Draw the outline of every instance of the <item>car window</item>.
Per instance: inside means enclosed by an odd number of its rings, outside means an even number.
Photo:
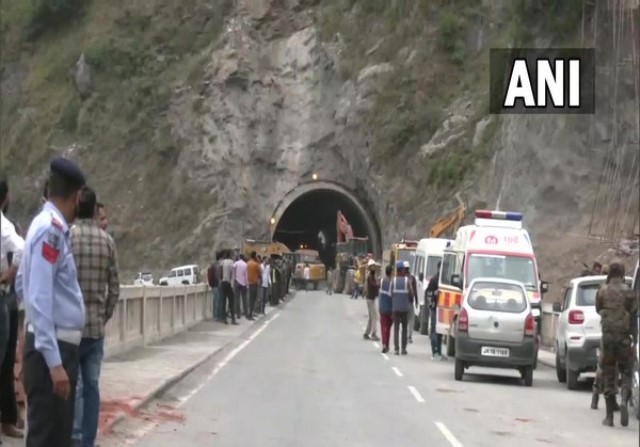
[[[180,269],[182,270],[178,270],[177,276],[179,277],[184,276],[184,270]]]
[[[470,290],[468,295],[467,302],[470,307],[476,310],[480,310],[496,312],[520,313],[527,309],[527,299],[521,287],[514,285],[489,282],[476,282]]]
[[[569,307],[571,295],[572,287],[567,287],[564,292],[563,303],[563,305],[562,309],[565,310]]]
[[[171,277],[175,277],[177,276],[177,272],[176,270],[172,270],[172,272],[171,270],[168,276],[171,278]]]
[[[588,284],[584,285],[580,285],[576,292],[576,306],[595,306],[596,296],[598,290],[601,286],[601,284]]]
[[[145,281],[150,281],[152,278],[152,274],[148,273],[145,273],[141,275],[141,279]]]
[[[427,258],[425,278],[429,279],[433,276],[438,272],[438,263],[441,262],[442,258],[441,256],[428,256]]]
[[[445,254],[443,258],[441,274],[441,279],[440,284],[451,285],[451,276],[457,272],[456,268],[457,266],[457,258],[455,254]]]

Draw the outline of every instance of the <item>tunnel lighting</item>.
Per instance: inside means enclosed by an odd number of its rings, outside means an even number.
[[[312,175],[312,179],[315,180],[319,179],[318,178],[318,177],[317,173],[313,173]]]
[[[271,225],[274,225],[275,223],[275,218],[272,217],[270,220]]]

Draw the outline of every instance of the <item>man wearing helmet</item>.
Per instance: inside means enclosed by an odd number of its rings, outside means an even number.
[[[394,342],[395,354],[400,355],[400,347],[399,332],[401,327],[401,338],[402,355],[406,355],[408,314],[412,309],[412,303],[415,297],[414,289],[409,278],[405,274],[405,267],[402,261],[396,262],[396,269],[397,275],[392,281],[391,287],[393,322]]]

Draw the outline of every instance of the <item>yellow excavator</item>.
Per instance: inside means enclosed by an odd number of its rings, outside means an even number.
[[[460,205],[455,210],[443,217],[437,220],[430,229],[429,234],[429,238],[439,238],[444,235],[450,230],[454,236],[458,228],[464,219],[465,215],[466,207],[458,192],[455,196]]]

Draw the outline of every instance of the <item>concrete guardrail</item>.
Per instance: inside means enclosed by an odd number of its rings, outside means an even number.
[[[105,337],[105,356],[117,355],[133,348],[146,345],[187,330],[199,322],[212,317],[213,302],[211,289],[205,284],[196,285],[166,286],[120,286],[120,298],[112,318],[107,325]]]

